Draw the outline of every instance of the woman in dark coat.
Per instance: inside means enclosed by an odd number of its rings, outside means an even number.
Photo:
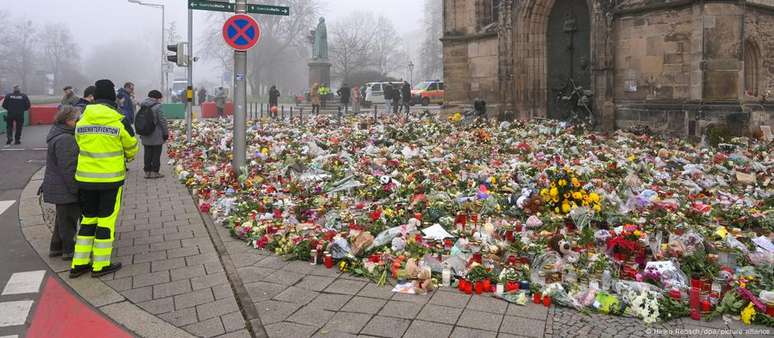
[[[75,175],[79,150],[74,135],[75,126],[80,112],[76,107],[63,105],[55,118],[55,123],[47,137],[48,146],[45,173],[42,188],[44,202],[55,204],[56,208],[55,225],[50,244],[49,257],[61,256],[65,260],[72,260],[74,251],[74,240],[81,214],[81,210],[78,201],[78,190]]]

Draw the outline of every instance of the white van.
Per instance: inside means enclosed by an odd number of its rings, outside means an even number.
[[[372,82],[366,84],[366,91],[365,100],[366,104],[385,104],[384,95],[384,86],[389,83],[394,89],[396,88],[400,91],[401,82]]]

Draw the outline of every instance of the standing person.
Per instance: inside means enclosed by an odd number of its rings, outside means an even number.
[[[389,114],[392,109],[391,107],[392,105],[394,90],[391,84],[386,82],[383,86],[383,93],[385,105],[385,112]]]
[[[65,105],[74,106],[78,103],[80,99],[78,97],[74,92],[72,86],[67,86],[63,88],[64,95],[61,101],[61,105]]]
[[[77,102],[74,106],[78,108],[79,108],[81,113],[85,110],[86,106],[94,102],[94,94],[96,89],[95,86],[90,86],[85,89],[83,93],[83,97],[79,99],[78,104]]]
[[[119,104],[120,111],[126,118],[129,125],[132,125],[134,122],[135,109],[134,96],[134,84],[130,82],[126,82],[122,88],[118,90],[117,97]]]
[[[76,169],[79,150],[75,140],[74,134],[79,112],[78,108],[68,105],[63,105],[55,116],[55,123],[50,130],[46,139],[48,148],[47,153],[44,179],[41,187],[44,202],[56,205],[55,225],[50,243],[49,257],[55,257],[62,256],[63,260],[71,260],[74,254],[75,238],[78,222],[81,216],[81,211],[78,201],[78,188],[75,178]]]
[[[200,106],[205,102],[206,102],[207,95],[207,91],[206,89],[202,87],[198,92],[198,105]]]
[[[360,103],[361,97],[360,86],[356,85],[352,87],[352,94],[351,98],[353,110],[353,112],[356,116],[360,111]]]
[[[402,110],[404,110],[407,115],[408,115],[410,111],[411,91],[411,85],[406,81],[405,80],[401,88],[402,102]]]
[[[271,88],[269,88],[269,109],[272,113],[272,117],[275,118],[277,117],[275,113],[273,108],[278,106],[279,98],[279,90],[277,90],[277,86],[271,86]]]
[[[226,100],[226,95],[225,91],[223,87],[218,87],[218,89],[215,94],[215,98],[214,99],[217,111],[218,118],[225,117],[225,113],[224,112]]]
[[[323,83],[320,87],[319,90],[319,94],[321,98],[321,106],[324,107],[329,95],[331,94],[331,90],[327,85]]]
[[[401,91],[397,84],[392,91],[392,104],[393,112],[394,114],[398,114],[400,106],[401,98]]]
[[[10,145],[13,137],[14,143],[19,146],[24,122],[24,112],[29,110],[31,106],[28,96],[22,93],[18,85],[13,86],[13,92],[6,95],[2,105],[2,107],[8,112],[5,118],[6,122],[6,129],[7,141],[6,145]],[[15,134],[13,133],[15,125]]]
[[[340,98],[340,102],[344,105],[344,113],[347,115],[350,102],[351,94],[351,88],[347,85],[349,84],[344,83],[342,86],[337,92]]]
[[[109,80],[98,80],[95,85],[95,103],[88,106],[76,126],[75,137],[80,151],[75,176],[79,191],[79,199],[83,216],[80,229],[77,235],[70,278],[76,278],[92,270],[92,277],[100,277],[121,269],[121,262],[111,262],[112,246],[115,236],[115,226],[120,211],[123,185],[126,171],[126,161],[132,161],[138,151],[138,142],[130,132],[131,128],[118,110],[114,84]]]
[[[156,90],[149,91],[148,97],[142,102],[140,111],[146,114],[151,113],[149,120],[153,121],[153,131],[146,135],[140,135],[141,140],[144,147],[144,170],[146,179],[162,178],[164,175],[159,173],[160,169],[160,159],[162,152],[163,145],[169,136],[167,122],[163,115],[161,108],[161,103],[163,98],[162,93]]]
[[[312,114],[319,114],[320,112],[321,99],[320,90],[320,85],[316,82],[311,89],[309,94],[310,96],[310,101],[312,105]]]

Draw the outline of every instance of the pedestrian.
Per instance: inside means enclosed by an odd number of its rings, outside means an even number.
[[[144,170],[146,179],[155,179],[165,177],[160,172],[160,161],[163,145],[169,137],[167,121],[163,115],[161,104],[163,97],[162,93],[156,89],[149,92],[148,97],[141,104],[141,111],[152,114],[150,118],[153,122],[153,131],[147,135],[140,135],[141,140],[144,147]]]
[[[344,83],[342,86],[337,92],[340,98],[340,102],[344,107],[344,111],[345,115],[348,114],[348,110],[350,102],[351,96],[351,88],[347,85],[349,84]]]
[[[81,113],[85,110],[86,106],[94,102],[94,93],[96,88],[94,86],[90,86],[85,89],[83,93],[83,97],[79,99],[78,103],[77,103],[73,106],[78,107]]]
[[[115,236],[115,225],[120,211],[123,186],[126,174],[126,162],[133,160],[138,151],[138,142],[130,131],[131,127],[119,112],[116,103],[116,94],[114,84],[109,80],[98,80],[95,85],[95,103],[87,106],[76,126],[75,137],[80,151],[75,176],[79,191],[79,201],[83,215],[80,228],[77,235],[70,278],[76,278],[92,270],[92,277],[100,277],[121,269],[121,262],[111,262],[112,246]]]
[[[320,90],[320,85],[316,82],[311,89],[309,94],[310,96],[310,101],[312,105],[312,114],[319,114],[320,112],[321,99]]]
[[[394,90],[391,84],[386,82],[383,86],[383,92],[385,108],[385,111],[388,115],[392,109],[391,107],[392,105]]]
[[[401,91],[397,84],[396,85],[392,91],[392,105],[393,113],[397,115],[399,111],[401,99]]]
[[[276,87],[275,85],[272,85],[269,90],[269,110],[272,112],[273,118],[277,118],[275,113],[273,113],[273,107],[278,107],[278,100],[280,96],[280,92],[279,91]]]
[[[55,224],[50,244],[49,257],[56,257],[61,256],[63,260],[73,260],[76,230],[81,216],[81,211],[78,201],[78,188],[75,178],[76,169],[79,150],[75,140],[74,132],[80,110],[73,106],[65,105],[60,108],[55,117],[54,124],[50,130],[46,139],[47,145],[47,152],[45,172],[41,188],[44,202],[54,204],[56,208]]]
[[[78,103],[80,99],[78,97],[74,92],[72,86],[67,86],[63,88],[64,95],[61,101],[61,105],[63,106],[67,105],[74,106]]]
[[[355,115],[357,115],[360,111],[360,103],[361,97],[360,86],[356,85],[352,87],[352,89],[351,100],[353,109],[352,110]]]
[[[411,85],[406,81],[404,81],[404,82],[401,89],[402,101],[402,110],[408,115],[410,111],[411,93]]]
[[[327,85],[323,83],[320,87],[319,89],[319,93],[321,100],[321,106],[325,108],[325,103],[328,99],[330,94],[331,94],[331,90]]]
[[[132,125],[134,122],[135,109],[134,96],[134,91],[135,87],[133,83],[127,81],[122,88],[118,90],[117,97],[120,111],[126,118],[129,125]]]
[[[207,95],[207,90],[203,87],[199,89],[198,94],[198,105],[201,106],[205,101],[206,103]]]
[[[225,113],[224,112],[226,100],[226,95],[225,91],[223,87],[218,87],[218,89],[215,94],[215,98],[214,99],[216,107],[218,117],[221,118],[221,117],[225,117]]]
[[[10,145],[13,137],[14,144],[19,145],[20,143],[24,121],[24,112],[29,110],[31,106],[28,96],[22,92],[17,84],[13,88],[13,92],[6,95],[2,105],[2,107],[8,112],[5,118],[6,122],[6,129],[7,141],[6,145]]]

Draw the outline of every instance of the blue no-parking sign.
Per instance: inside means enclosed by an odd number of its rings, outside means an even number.
[[[223,26],[223,36],[226,43],[234,49],[240,51],[245,51],[256,45],[260,39],[261,32],[258,24],[253,18],[248,15],[242,14],[236,14],[228,19]]]

